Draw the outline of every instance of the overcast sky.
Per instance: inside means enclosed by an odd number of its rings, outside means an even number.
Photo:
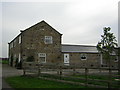
[[[48,2],[48,0],[45,1],[47,2],[34,2],[38,0],[31,0],[31,2],[8,2],[8,0],[5,0],[5,2],[1,2],[0,5],[1,8],[2,6],[2,9],[0,9],[0,12],[2,12],[2,23],[2,33],[0,30],[0,32],[2,35],[2,44],[0,44],[2,48],[2,53],[0,53],[0,57],[7,57],[8,55],[8,42],[9,42],[16,36],[20,33],[20,30],[24,30],[29,27],[43,20],[44,20],[54,28],[58,31],[63,34],[62,39],[62,43],[65,44],[70,44],[89,45],[96,45],[100,39],[101,36],[99,35],[103,34],[103,27],[110,27],[112,28],[111,32],[113,32],[118,39],[118,1],[120,0],[76,0],[70,1],[70,0],[59,2],[61,1],[56,2],[53,0],[50,2]],[[16,0],[12,0],[14,1]],[[1,14],[0,16],[1,18]]]

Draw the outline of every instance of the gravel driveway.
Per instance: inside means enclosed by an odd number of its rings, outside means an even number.
[[[9,65],[5,64],[3,64],[2,67],[2,77],[1,76],[0,78],[2,78],[2,85],[3,90],[5,89],[3,88],[11,88],[11,90],[14,90],[5,82],[4,78],[14,76],[18,76],[23,75],[23,70],[17,69],[14,67],[10,67]]]

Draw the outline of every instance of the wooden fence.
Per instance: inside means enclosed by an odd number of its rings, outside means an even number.
[[[71,65],[55,64],[41,64],[28,62],[24,62],[23,65],[23,75],[27,75],[38,76],[40,78],[48,79],[49,80],[53,80],[61,82],[71,83],[72,84],[85,85],[87,87],[91,87],[112,88],[120,88],[119,83],[120,85],[120,75],[118,75],[118,69],[110,68],[94,68],[82,67],[79,65],[74,65],[76,64]],[[106,77],[108,78],[104,80],[103,78],[102,80],[100,79],[90,78],[92,76],[99,76]],[[104,83],[104,85],[101,85],[101,83]]]

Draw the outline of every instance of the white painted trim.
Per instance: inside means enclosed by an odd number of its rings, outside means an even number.
[[[18,63],[19,62],[21,61],[21,54],[19,53]]]
[[[66,65],[67,63],[67,66],[70,62],[70,59],[69,54],[64,54],[64,64]],[[67,57],[66,58],[66,56],[67,56]]]
[[[46,63],[46,53],[38,53],[38,62],[40,63],[40,57],[45,57],[45,62],[41,62],[42,63]]]
[[[19,45],[21,42],[21,34],[19,37]]]
[[[53,39],[52,36],[45,36],[44,40],[45,44],[52,44],[53,43]],[[51,42],[46,42],[48,40]]]

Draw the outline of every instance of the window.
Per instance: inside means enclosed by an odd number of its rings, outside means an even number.
[[[87,60],[87,55],[85,54],[81,54],[81,60]]]
[[[46,63],[46,53],[40,53],[38,54],[39,60],[38,62],[41,63]]]
[[[16,59],[16,53],[14,56],[14,62]]]
[[[21,54],[19,52],[19,56],[18,60],[20,63],[21,59]]]
[[[114,62],[118,62],[118,56],[116,56]]]
[[[44,40],[45,44],[52,44],[53,43],[52,38],[52,36],[45,36],[45,42]]]
[[[19,37],[19,45],[21,42],[21,34]]]
[[[11,42],[10,45],[10,49],[13,48],[13,42]]]
[[[14,40],[14,48],[16,45],[16,40]]]

